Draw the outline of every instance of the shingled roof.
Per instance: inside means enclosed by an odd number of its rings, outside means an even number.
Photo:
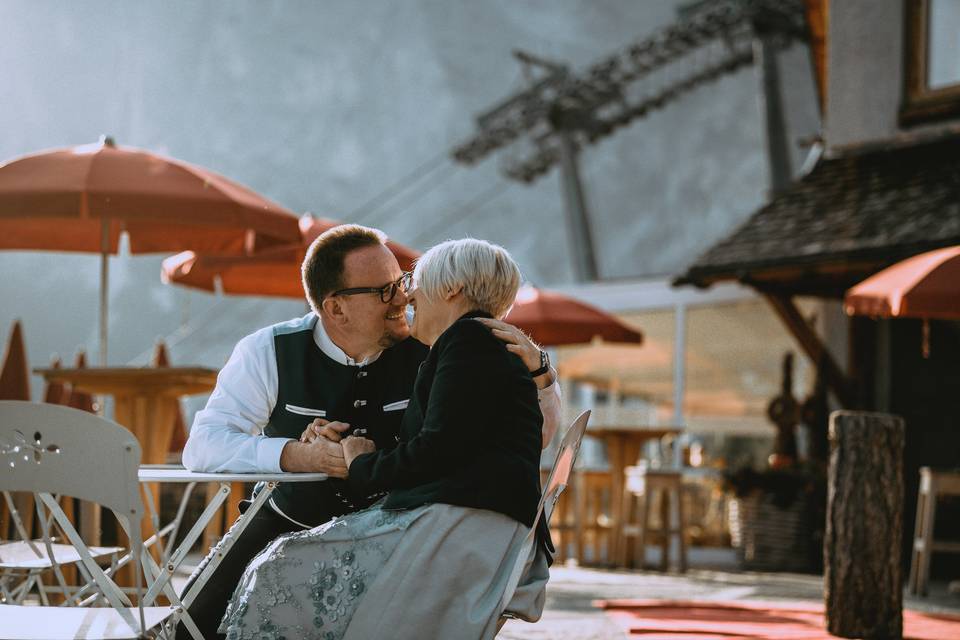
[[[926,250],[960,244],[960,134],[927,142],[897,143],[846,152],[821,159],[811,171],[755,213],[745,224],[706,252],[674,284],[706,286],[722,280],[738,280],[758,288],[807,295],[841,297],[845,289],[891,263]]]

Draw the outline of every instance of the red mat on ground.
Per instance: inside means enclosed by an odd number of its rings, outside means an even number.
[[[630,635],[650,640],[720,640],[738,638],[809,640],[836,640],[826,630],[823,604],[803,602],[711,601],[626,600],[609,600],[595,602]],[[960,636],[960,616],[926,613],[904,610],[904,640],[957,640]]]

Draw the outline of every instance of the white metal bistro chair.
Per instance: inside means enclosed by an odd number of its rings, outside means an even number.
[[[144,511],[137,476],[141,450],[136,438],[122,426],[89,413],[57,405],[0,400],[0,490],[34,492],[48,510],[80,558],[80,564],[96,585],[97,593],[82,604],[89,605],[105,600],[110,606],[53,607],[45,606],[0,605],[0,626],[3,638],[13,640],[56,640],[144,638],[182,607],[172,587],[163,590],[173,606],[144,607],[142,569],[146,568],[148,581],[153,582],[161,573],[151,556],[144,552],[140,525]],[[56,500],[55,495],[71,496],[96,503],[111,510],[130,540],[130,555],[134,568],[137,603],[134,607],[126,593],[100,566]],[[187,614],[183,620],[199,640],[200,636]]]
[[[517,618],[509,610],[509,605],[514,596],[525,569],[532,555],[536,541],[537,528],[541,517],[549,524],[556,503],[567,485],[579,452],[582,440],[591,412],[588,410],[581,413],[574,421],[565,434],[558,449],[555,462],[544,486],[535,521],[531,530],[522,542],[518,551],[513,568],[500,601],[501,615],[498,626],[498,631],[508,619]]]
[[[92,578],[81,563],[81,557],[73,545],[59,543],[64,536],[56,537],[52,513],[45,509],[39,496],[32,494],[40,531],[40,538],[31,537],[21,517],[10,491],[2,491],[18,539],[0,542],[0,603],[11,604],[21,604],[35,590],[42,604],[49,605],[48,593],[62,594],[65,604],[70,605],[79,601],[74,598],[90,588]],[[112,568],[116,567],[122,547],[88,547],[93,558],[109,558]],[[68,585],[61,567],[75,565],[87,583],[73,587]],[[56,586],[44,584],[43,575],[52,571],[57,582]],[[24,447],[24,442],[14,446]]]

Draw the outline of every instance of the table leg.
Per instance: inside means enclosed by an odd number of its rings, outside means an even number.
[[[198,577],[193,583],[190,590],[181,597],[184,608],[188,609],[199,592],[211,577],[221,561],[231,549],[236,540],[243,532],[263,505],[266,503],[276,486],[276,482],[267,482],[256,496],[252,503],[236,523],[225,535],[216,548],[215,552]]]
[[[221,482],[218,490],[178,547],[171,555],[164,568],[166,573],[149,588],[145,597],[145,602],[150,603],[154,597],[160,593],[164,586],[172,577],[175,571],[179,566],[205,527],[207,523],[218,511],[231,492],[229,484]]]

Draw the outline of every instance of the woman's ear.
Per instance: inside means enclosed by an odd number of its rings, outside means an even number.
[[[444,300],[448,302],[463,292],[463,285],[458,287],[450,290],[444,295]]]

